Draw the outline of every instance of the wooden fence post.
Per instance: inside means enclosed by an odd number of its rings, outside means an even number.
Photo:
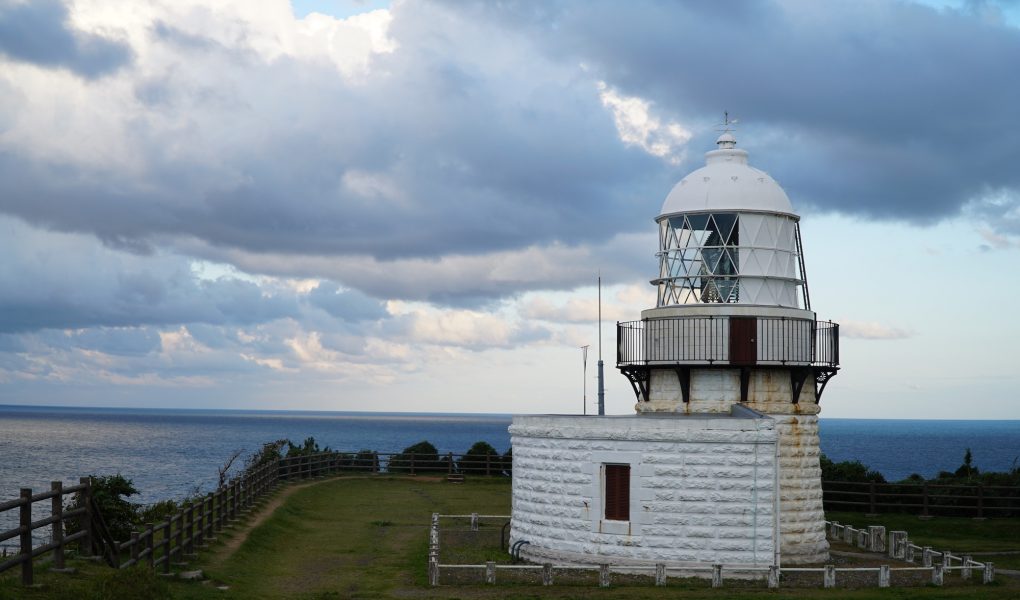
[[[137,564],[139,558],[140,550],[139,548],[140,544],[140,533],[137,531],[132,531],[131,534],[130,553],[133,564]]]
[[[983,484],[978,484],[977,489],[977,519],[984,519],[984,488]]]
[[[92,555],[93,543],[93,536],[92,525],[94,517],[92,509],[92,502],[91,477],[83,477],[78,480],[81,485],[85,486],[78,497],[82,499],[84,510],[84,515],[78,518],[82,530],[86,532],[79,543],[79,547],[81,555],[87,557]]]
[[[146,548],[148,552],[147,557],[147,564],[150,569],[154,569],[154,523],[146,523]]]
[[[186,510],[187,536],[187,541],[185,549],[185,554],[194,554],[195,529],[194,514],[194,503],[189,500]]]
[[[927,483],[925,483],[922,488],[923,500],[923,511],[922,516],[926,517],[930,516],[929,509],[929,488]]]
[[[452,474],[454,465],[453,458],[453,454],[452,452],[448,452],[448,474]]]
[[[865,516],[874,516],[877,514],[876,507],[876,482],[870,482],[869,489],[869,514]]]
[[[55,569],[64,569],[65,565],[64,555],[63,532],[63,501],[62,481],[51,481],[51,491],[55,494],[51,500],[51,516],[55,519],[51,527],[51,542],[55,545],[53,562]]]
[[[22,530],[19,539],[20,545],[19,554],[22,556],[21,561],[21,576],[22,584],[28,586],[33,584],[32,536],[31,532],[32,514],[32,492],[31,488],[20,488],[20,498],[22,502],[19,508],[19,525]]]
[[[172,516],[167,516],[165,520],[164,538],[165,548],[164,554],[163,573],[168,575],[170,572],[170,565],[172,558],[173,543],[174,539],[172,532]]]
[[[485,456],[485,475],[490,477],[491,473],[491,455],[487,454]]]
[[[415,475],[415,452],[411,452],[410,455],[410,473],[411,475]],[[392,463],[392,456],[390,462]]]
[[[372,473],[379,473],[380,471],[379,456],[377,451],[373,451],[372,456]]]

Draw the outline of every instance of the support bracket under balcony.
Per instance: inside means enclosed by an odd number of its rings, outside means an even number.
[[[682,398],[683,403],[690,403],[690,392],[691,370],[689,367],[678,366],[673,370],[675,370],[681,390]]]
[[[646,366],[627,366],[625,367],[619,367],[622,373],[627,377],[631,384],[638,401],[648,402],[650,398],[650,381],[649,368]]]
[[[740,403],[746,403],[748,399],[751,368],[747,367],[740,367]]]
[[[804,385],[807,380],[808,376],[812,374],[812,369],[803,367],[790,367],[791,389],[791,399],[793,404],[798,404],[800,395]]]
[[[820,403],[820,399],[828,381],[839,371],[838,367],[833,368],[819,367],[814,367],[816,386],[816,403]]]

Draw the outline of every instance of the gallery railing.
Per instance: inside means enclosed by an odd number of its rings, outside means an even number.
[[[781,317],[696,316],[676,316],[617,323],[617,365],[624,366],[667,364],[694,364],[717,365],[740,364],[813,366],[835,368],[839,363],[839,325],[833,322]]]

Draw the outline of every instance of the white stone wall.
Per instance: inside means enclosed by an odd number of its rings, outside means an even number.
[[[815,399],[814,381],[810,378],[805,382],[797,404],[792,403],[789,371],[780,369],[752,369],[749,381],[747,407],[766,414],[775,419],[780,442],[780,496],[781,550],[784,564],[822,563],[828,559],[828,545],[824,531],[818,427],[819,406]],[[650,372],[650,402],[638,402],[637,412],[696,414],[725,414],[740,397],[739,369],[691,369],[691,402],[683,403],[677,374],[669,368]]]
[[[529,540],[523,555],[539,560],[625,564],[675,563],[773,564],[776,538],[775,504],[777,428],[770,418],[679,416],[612,417],[534,416],[515,417],[510,430],[514,456],[511,542]],[[631,465],[631,520],[626,522],[602,520],[601,464],[626,463]]]

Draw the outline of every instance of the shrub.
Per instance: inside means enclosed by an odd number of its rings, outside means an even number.
[[[402,452],[391,457],[387,468],[389,472],[412,472],[412,457],[413,455],[413,469],[414,473],[444,470],[446,469],[440,462],[437,449],[429,441],[423,441],[407,447]]]
[[[125,499],[138,493],[131,480],[118,474],[110,476],[101,476],[91,475],[92,483],[92,495],[94,502],[105,522],[110,535],[117,541],[123,541],[129,539],[138,517],[137,511],[138,507]],[[81,492],[75,492],[65,510],[69,510],[82,506],[84,499]],[[79,519],[69,519],[66,524],[67,534],[75,533],[81,529],[81,523]]]
[[[486,474],[486,465],[489,464],[489,474],[498,474],[501,470],[501,456],[491,445],[483,441],[479,441],[474,444],[465,452],[457,463],[457,468],[461,473],[470,474]]]
[[[822,474],[822,480],[828,481],[870,483],[885,483],[886,481],[883,475],[879,472],[869,468],[858,460],[851,461],[833,462],[823,454],[819,457]]]

